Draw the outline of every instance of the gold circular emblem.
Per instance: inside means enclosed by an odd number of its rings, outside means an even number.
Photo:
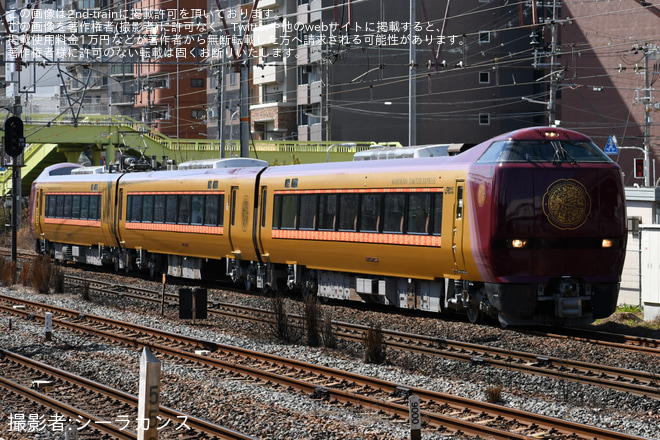
[[[241,217],[241,221],[242,231],[245,232],[247,231],[248,222],[249,218],[249,202],[248,197],[246,194],[243,199]]]
[[[485,183],[481,182],[478,188],[477,199],[478,205],[479,207],[483,207],[485,203],[486,197],[486,190]]]
[[[554,182],[548,187],[543,199],[543,210],[550,223],[557,228],[564,230],[576,229],[584,224],[591,210],[591,202],[590,197],[585,187],[578,181],[571,179],[562,179]]]

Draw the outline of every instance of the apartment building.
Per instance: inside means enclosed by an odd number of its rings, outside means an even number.
[[[252,70],[256,93],[252,107],[253,131],[261,138],[292,138],[300,140],[363,140],[408,142],[409,121],[408,80],[411,67],[409,2],[378,0],[366,2],[315,0],[263,0],[258,3],[259,20],[254,30],[255,61]],[[415,65],[417,144],[454,141],[475,142],[510,129],[541,123],[544,117],[543,109],[520,99],[521,95],[534,95],[541,87],[533,80],[543,72],[532,68],[530,40],[531,5],[510,5],[505,1],[487,0],[442,1],[426,2],[417,0],[416,7]]]

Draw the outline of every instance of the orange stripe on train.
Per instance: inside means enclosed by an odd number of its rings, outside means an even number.
[[[274,229],[271,236],[275,239],[289,239],[306,240],[329,241],[382,244],[441,247],[441,236],[398,234],[390,234],[355,232],[322,231],[300,230],[278,230]]]
[[[49,224],[57,224],[71,226],[79,226],[98,227],[102,226],[100,220],[88,220],[72,219],[54,218],[44,217],[44,223]]]
[[[127,222],[125,228],[129,230],[159,231],[166,232],[176,232],[197,233],[202,234],[223,235],[223,227],[219,226],[185,225],[155,223]]]

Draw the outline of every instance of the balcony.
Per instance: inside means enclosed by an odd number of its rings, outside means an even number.
[[[261,1],[260,1],[257,8],[259,9],[263,9],[274,8],[280,6],[282,6],[284,0],[263,0]]]
[[[111,100],[110,104],[116,106],[131,106],[135,104],[135,95],[126,95],[122,93],[116,92],[112,92],[111,96]]]
[[[253,31],[253,39],[254,45],[259,47],[264,46],[271,46],[279,44],[281,40],[282,28],[281,24],[279,23],[274,23],[255,27]]]
[[[124,63],[117,65],[111,65],[110,76],[113,77],[134,77],[134,65],[131,63]]]
[[[282,82],[284,77],[284,67],[281,65],[270,64],[266,65],[258,65],[253,67],[253,81],[254,85],[258,85],[269,84],[275,83]]]

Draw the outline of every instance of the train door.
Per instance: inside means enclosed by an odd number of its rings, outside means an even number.
[[[42,218],[41,213],[42,209],[42,205],[45,205],[45,201],[43,191],[43,189],[38,189],[34,197],[34,205],[31,210],[34,216],[33,221],[35,236],[39,237],[42,232]]]
[[[456,180],[454,211],[453,214],[452,248],[454,261],[454,266],[457,273],[465,273],[466,271],[463,249],[464,221],[464,209],[465,205],[464,200],[464,188],[465,184],[464,180]]]
[[[235,238],[233,232],[235,227],[236,217],[236,210],[238,187],[236,186],[232,186],[230,192],[230,199],[227,204],[229,211],[229,218],[227,235],[229,239],[230,248],[236,251],[236,247],[234,243]]]
[[[267,198],[267,186],[262,186],[260,190],[259,199],[260,202],[259,207],[258,218],[254,219],[259,223],[255,225],[256,236],[256,240],[255,244],[258,251],[262,258],[268,251],[264,247],[263,243],[262,234],[265,230],[266,222]]]

